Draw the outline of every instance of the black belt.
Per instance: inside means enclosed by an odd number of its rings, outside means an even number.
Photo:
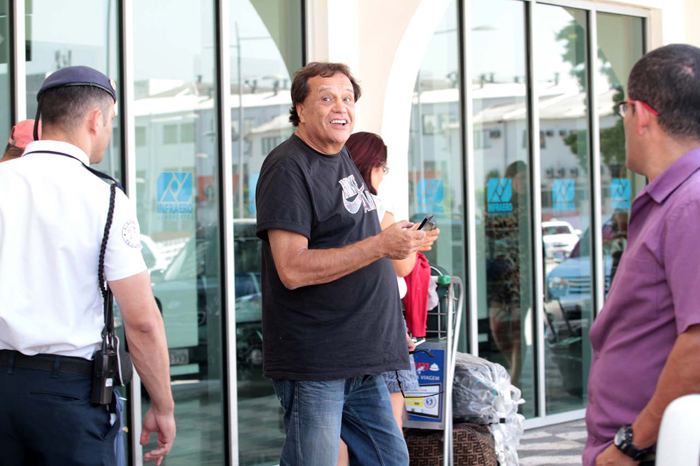
[[[0,350],[0,366],[15,368],[39,370],[43,371],[65,373],[80,375],[91,377],[93,374],[93,362],[82,358],[44,354],[40,354],[33,356],[28,356],[16,351],[8,350]]]

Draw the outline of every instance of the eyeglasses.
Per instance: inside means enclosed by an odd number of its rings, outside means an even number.
[[[658,111],[653,108],[649,105],[642,101],[631,100],[627,101],[623,101],[616,104],[617,113],[623,118],[627,112],[629,106],[639,103],[640,104],[651,113],[656,116],[659,115]]]
[[[383,170],[383,174],[384,176],[388,175],[389,171],[390,171],[388,166],[386,165],[382,165]]]

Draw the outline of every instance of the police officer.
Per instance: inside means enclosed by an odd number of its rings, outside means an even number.
[[[87,167],[101,161],[110,139],[117,97],[114,82],[98,71],[85,67],[68,67],[48,76],[38,93],[39,111],[43,125],[42,139],[29,144],[22,159],[0,165],[0,460],[3,466],[39,465],[115,465],[114,441],[119,424],[115,400],[107,405],[91,404],[94,353],[99,349],[104,325],[103,302],[97,276],[98,267],[103,261],[106,280],[118,302],[134,364],[151,398],[153,407],[144,416],[141,443],[145,445],[151,432],[158,433],[158,448],[143,457],[159,464],[169,452],[175,437],[174,404],[170,388],[169,361],[163,322],[153,297],[149,276],[140,252],[139,229],[134,210],[126,196],[117,188],[112,222],[105,251],[100,251],[110,202],[110,186]]]

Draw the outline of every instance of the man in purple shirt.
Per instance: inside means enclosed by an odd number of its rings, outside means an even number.
[[[629,100],[617,105],[623,118],[627,147],[627,168],[649,178],[649,184],[634,201],[631,212],[627,245],[604,307],[591,329],[590,336],[593,349],[593,360],[590,372],[586,420],[589,435],[583,454],[583,466],[652,464],[662,414],[671,401],[686,394],[700,392],[700,232],[700,49],[686,45],[671,45],[649,52],[632,69],[628,85]]]

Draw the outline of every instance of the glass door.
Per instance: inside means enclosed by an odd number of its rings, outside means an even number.
[[[241,465],[277,465],[284,440],[280,404],[270,381],[262,375],[262,343],[261,242],[255,234],[256,219],[255,190],[263,161],[272,150],[293,134],[294,128],[289,121],[289,111],[291,107],[291,85],[295,71],[303,66],[302,41],[303,33],[302,2],[295,0],[264,2],[249,0],[229,0],[229,31],[231,80],[230,85],[233,185],[236,350],[238,409],[239,461]]]
[[[593,301],[590,221],[591,217],[589,127],[587,42],[588,38],[588,15],[587,11],[546,5],[536,5],[536,24],[533,32],[538,61],[535,67],[537,89],[539,94],[542,216],[542,244],[539,253],[543,255],[545,282],[544,326],[546,413],[553,414],[584,408],[586,404],[587,377],[590,365],[588,332],[593,319]]]
[[[476,207],[477,279],[479,346],[479,356],[502,365],[509,371],[512,384],[520,388],[527,403],[521,406],[526,417],[535,415],[535,366],[532,296],[533,290],[531,232],[530,148],[526,35],[526,6],[524,2],[508,0],[471,1],[472,73],[470,81],[473,104],[473,139]]]
[[[170,357],[172,387],[179,436],[165,462],[169,465],[222,465],[226,463],[226,449],[222,357],[222,334],[221,271],[218,129],[215,54],[214,1],[149,0],[134,3],[134,62],[136,173],[136,202],[143,243],[149,245],[152,258],[150,270],[154,294],[164,319]],[[142,409],[144,414],[151,403],[142,386]],[[153,436],[143,450],[154,449],[156,440]]]
[[[643,18],[638,18],[597,12],[598,34],[598,52],[597,57],[598,81],[598,110],[600,131],[601,183],[601,213],[606,297],[627,243],[627,228],[632,201],[647,184],[643,176],[635,175],[625,167],[625,137],[622,117],[618,115],[614,108],[617,103],[626,100],[627,80],[634,63],[642,57],[644,49]]]

